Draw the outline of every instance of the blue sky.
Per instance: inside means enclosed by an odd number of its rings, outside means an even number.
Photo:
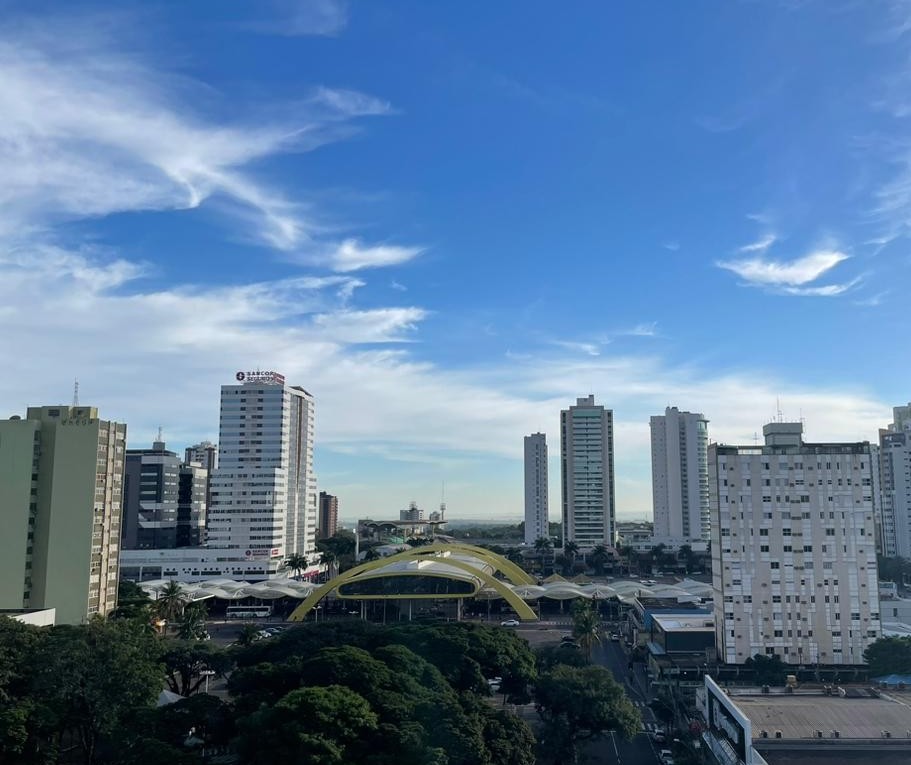
[[[0,349],[9,370],[0,380],[0,400],[11,415],[32,404],[66,401],[78,376],[83,400],[128,423],[131,446],[145,445],[161,424],[172,447],[216,436],[218,388],[242,368],[277,368],[316,395],[319,488],[339,494],[342,516],[394,514],[412,499],[432,507],[443,483],[453,517],[518,517],[522,511],[521,436],[543,429],[551,448],[551,515],[559,516],[558,411],[587,392],[615,410],[618,511],[629,518],[651,513],[647,417],[671,405],[707,414],[714,439],[747,443],[780,406],[786,417],[804,416],[809,439],[873,439],[894,405],[909,401],[908,310],[911,209],[911,3],[868,0],[573,3],[559,7],[543,2],[459,3],[266,0],[254,3],[0,3]]]

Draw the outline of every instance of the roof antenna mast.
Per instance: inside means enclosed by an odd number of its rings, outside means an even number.
[[[72,403],[73,408],[79,407],[79,387],[78,378],[74,378],[74,382],[73,405]]]

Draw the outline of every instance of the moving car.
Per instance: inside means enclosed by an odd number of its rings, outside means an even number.
[[[508,627],[516,627],[520,625],[519,621],[515,619],[509,619],[501,622],[501,626]]]

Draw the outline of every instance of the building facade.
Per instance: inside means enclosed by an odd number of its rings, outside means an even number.
[[[122,529],[122,549],[169,549],[177,546],[178,506],[180,471],[181,462],[176,453],[167,450],[164,442],[160,440],[153,442],[151,449],[130,449],[126,450]]]
[[[573,541],[582,548],[590,548],[600,544],[611,546],[615,543],[615,501],[613,455],[613,411],[596,404],[593,395],[577,399],[577,404],[561,412],[561,488],[563,529],[565,541]]]
[[[319,494],[319,511],[318,534],[318,538],[328,538],[334,536],[338,527],[338,498],[322,490]]]
[[[711,542],[716,638],[720,661],[739,665],[756,654],[777,654],[789,664],[861,665],[865,648],[881,635],[874,520],[873,469],[870,443],[803,443],[801,423],[772,422],[764,427],[765,446],[709,445],[709,472],[711,515]]]
[[[0,608],[55,609],[57,623],[78,624],[95,615],[106,615],[116,608],[121,527],[126,425],[99,419],[96,407],[49,406],[29,408],[25,419],[13,418],[0,422]]]
[[[209,489],[209,472],[194,462],[180,465],[179,472],[177,515],[176,548],[197,547],[205,543],[206,539],[207,498]]]
[[[879,453],[880,475],[880,529],[882,553],[887,556],[911,557],[911,404],[894,408],[893,423],[879,433],[880,448]]]
[[[218,447],[207,440],[185,448],[184,464],[197,464],[206,469],[210,475],[218,468]]]
[[[549,538],[548,491],[548,453],[545,433],[536,433],[524,437],[524,500],[525,504],[524,521],[524,540],[526,545],[533,546],[538,538]]]
[[[708,421],[702,414],[679,411],[677,407],[667,407],[664,415],[650,417],[654,533],[657,540],[676,539],[692,541],[708,541],[710,530],[708,474]]]
[[[315,551],[317,512],[316,478],[313,470],[314,402],[312,395],[302,388],[286,385],[283,375],[273,372],[237,372],[237,384],[221,386],[218,466],[211,479],[211,504],[208,510],[207,545],[210,550],[221,550],[220,569],[227,575],[251,578],[275,575],[286,557],[294,553],[309,555]]]

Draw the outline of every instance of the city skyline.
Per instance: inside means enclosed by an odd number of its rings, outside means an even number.
[[[278,369],[317,399],[315,473],[348,518],[438,504],[442,482],[453,518],[522,518],[522,435],[539,431],[558,444],[560,410],[588,393],[614,411],[617,517],[648,517],[652,512],[649,419],[669,406],[706,413],[716,442],[743,444],[778,413],[805,420],[809,441],[872,441],[909,396],[907,360],[893,349],[907,322],[900,286],[908,277],[909,164],[905,145],[908,13],[899,3],[713,3],[654,12],[585,2],[560,15],[514,2],[483,8],[485,22],[432,3],[276,2],[210,8],[91,3],[8,2],[0,29],[0,162],[6,170],[0,229],[0,344],[15,370],[0,379],[2,418],[48,402],[68,403],[77,377],[83,401],[128,426],[131,449],[151,444],[160,425],[176,450],[218,435],[218,390],[238,369]],[[558,481],[550,480],[550,516],[560,505]]]

